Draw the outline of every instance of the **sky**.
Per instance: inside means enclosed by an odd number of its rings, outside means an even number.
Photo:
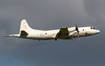
[[[105,29],[105,0],[0,0],[0,66],[45,66],[105,66],[105,45],[104,39]],[[78,24],[79,27],[90,26],[92,26],[101,31],[100,33],[94,36],[80,38],[81,40],[82,41],[78,41],[78,38],[71,40],[60,40],[56,41],[52,40],[44,41],[31,40],[27,39],[21,39],[13,37],[5,38],[4,35],[13,34],[18,34],[19,32],[20,27],[20,23],[22,19],[26,19],[28,23],[30,26],[31,27],[35,29],[46,30],[59,29],[62,27],[72,27],[76,25],[74,24]]]

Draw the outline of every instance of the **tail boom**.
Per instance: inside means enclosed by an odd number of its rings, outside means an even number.
[[[5,35],[5,37],[20,37],[20,34],[12,34],[10,35]]]

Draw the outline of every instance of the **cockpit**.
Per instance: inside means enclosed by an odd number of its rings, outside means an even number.
[[[96,29],[94,27],[90,27],[90,29]]]

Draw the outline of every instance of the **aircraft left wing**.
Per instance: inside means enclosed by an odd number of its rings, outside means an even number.
[[[56,38],[56,39],[60,38],[64,38],[68,36],[69,34],[68,28],[67,27],[65,28],[60,28],[60,31],[57,33]]]

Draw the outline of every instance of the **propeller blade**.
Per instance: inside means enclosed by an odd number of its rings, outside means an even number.
[[[76,23],[76,28],[75,29],[77,32],[78,38],[80,42],[79,32],[77,24]]]
[[[76,31],[78,31],[78,27],[76,23]]]
[[[80,42],[80,40],[79,33],[78,34],[78,38]]]

